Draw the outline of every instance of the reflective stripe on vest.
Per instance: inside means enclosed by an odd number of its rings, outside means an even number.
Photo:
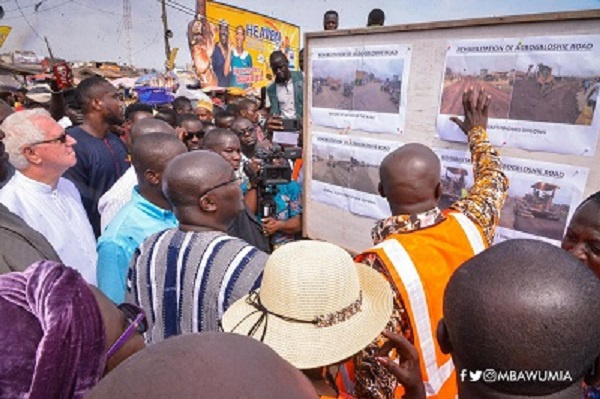
[[[448,360],[441,368],[437,367],[435,344],[425,293],[419,274],[411,258],[402,245],[397,240],[387,240],[375,247],[383,250],[391,262],[395,265],[402,265],[396,269],[407,291],[413,312],[422,316],[417,320],[412,320],[420,343],[422,361],[427,372],[427,380],[424,384],[428,396],[437,394],[446,380],[451,376],[454,368],[452,360]]]
[[[478,254],[487,248],[483,240],[483,238],[477,226],[465,215],[459,212],[454,212],[447,215],[454,217],[458,221],[466,235],[470,243],[473,250],[474,254]]]
[[[468,258],[484,250],[486,246],[480,228],[466,216],[457,212],[449,212],[446,224],[441,224],[438,228],[441,233],[435,233],[439,230],[424,230],[411,234],[392,236],[375,247],[371,251],[377,254],[385,264],[397,286],[401,293],[414,330],[415,344],[421,356],[424,387],[428,397],[448,398],[450,393],[455,397],[456,382],[449,379],[455,376],[453,363],[450,357],[444,354],[440,359],[441,354],[435,340],[434,333],[435,329],[433,325],[441,316],[437,310],[430,314],[430,307],[433,303],[428,303],[428,299],[436,301],[442,299],[444,286],[440,286],[431,292],[427,292],[425,285],[431,286],[429,280],[423,280],[428,266],[422,253],[414,252],[415,259],[421,259],[418,269],[404,245],[412,251],[419,251],[419,246],[414,247],[420,238],[429,236],[434,239],[456,240],[457,249],[463,248],[452,257],[453,263],[448,264],[448,272],[443,281]]]

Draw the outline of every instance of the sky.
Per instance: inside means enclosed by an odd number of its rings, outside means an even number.
[[[43,38],[47,36],[55,56],[71,60],[100,60],[127,62],[127,35],[123,27],[123,0],[0,0],[0,5],[5,9],[5,16],[0,22],[13,28],[1,51],[31,50],[41,55],[48,55]],[[365,0],[223,0],[224,3],[248,9],[299,25],[303,32],[322,30],[322,14],[329,9],[337,10],[340,16],[340,28],[365,27],[367,13],[373,8],[382,8],[386,13],[386,25],[459,19],[600,8],[600,0]],[[159,0],[131,0],[132,14],[132,48],[134,65],[141,67],[163,68],[165,55],[161,19],[161,6]],[[167,0],[168,25],[174,34],[170,47],[180,47],[176,65],[183,66],[191,61],[187,44],[186,29],[195,9],[196,0]]]

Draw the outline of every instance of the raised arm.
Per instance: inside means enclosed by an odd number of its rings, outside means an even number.
[[[467,136],[474,172],[474,183],[467,196],[451,205],[452,209],[462,212],[482,228],[488,244],[492,243],[494,236],[495,229],[499,221],[501,210],[504,204],[509,185],[503,170],[502,162],[497,151],[489,142],[486,130],[488,118],[488,113],[491,97],[487,95],[483,89],[479,92],[479,96],[476,98],[472,87],[463,94],[464,121],[454,117],[450,119],[459,126]]]

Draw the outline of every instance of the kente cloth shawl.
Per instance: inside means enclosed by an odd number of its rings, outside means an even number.
[[[80,398],[100,380],[105,367],[105,333],[101,313],[93,293],[79,273],[73,269],[53,261],[42,261],[35,263],[23,272],[8,273],[0,276],[0,398],[52,398],[56,399],[71,398]]]

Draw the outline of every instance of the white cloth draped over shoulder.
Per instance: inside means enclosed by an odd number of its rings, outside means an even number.
[[[138,184],[136,174],[133,167],[129,167],[128,169],[100,199],[98,205],[98,210],[101,216],[101,233],[103,233],[112,220],[121,209],[131,200],[133,188]]]

